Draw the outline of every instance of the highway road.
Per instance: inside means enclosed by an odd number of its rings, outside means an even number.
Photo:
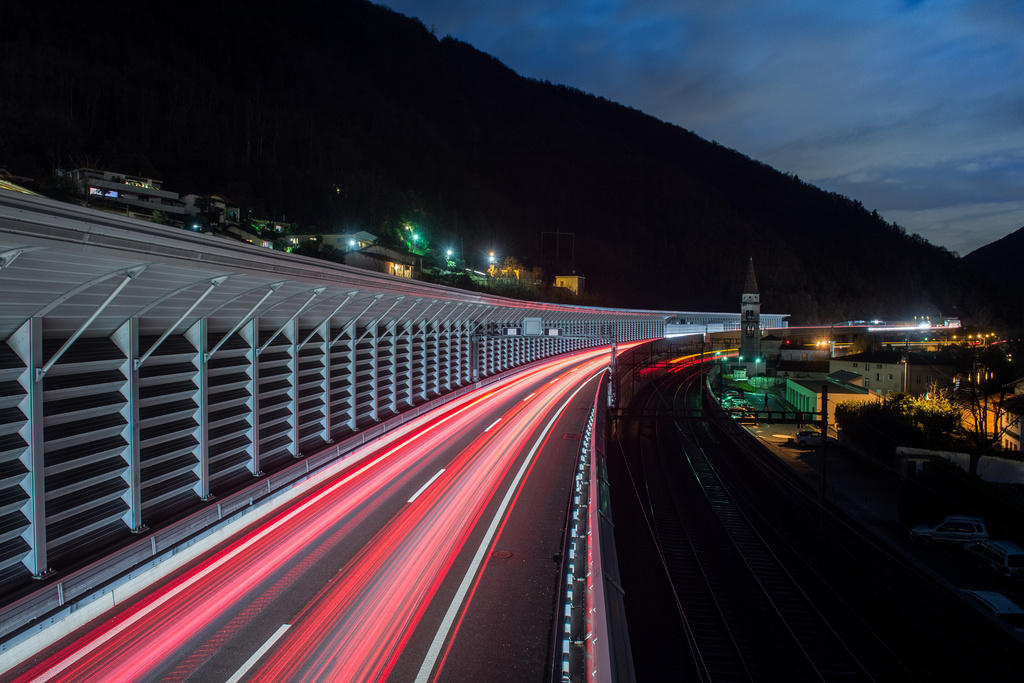
[[[373,680],[457,680],[469,675],[489,680],[539,678],[545,669],[557,574],[557,558],[577,443],[572,437],[581,431],[610,351],[605,347],[551,360],[466,396],[416,422],[401,438],[368,453],[357,453],[352,466],[302,498],[249,527],[245,532],[6,674],[15,680]]]

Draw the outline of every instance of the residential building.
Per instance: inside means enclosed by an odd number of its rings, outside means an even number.
[[[943,389],[952,388],[954,371],[952,366],[940,362],[935,356],[916,353],[909,353],[909,375],[907,371],[907,353],[887,350],[854,354],[830,359],[829,364],[829,372],[846,371],[863,376],[863,387],[881,395],[893,392],[905,392],[915,395],[921,395],[930,391],[933,386]]]
[[[376,271],[403,278],[416,278],[420,270],[416,256],[378,245],[372,245],[360,250],[350,251],[345,254],[345,264],[359,268]]]
[[[799,411],[821,413],[823,394],[826,387],[828,392],[828,421],[834,430],[836,405],[840,402],[854,401],[861,402],[878,402],[882,400],[880,396],[869,391],[863,387],[837,382],[830,379],[815,380],[799,379],[786,379],[786,401]]]
[[[778,351],[780,360],[787,361],[827,361],[831,354],[829,346],[820,343],[812,344],[793,344],[788,340],[780,346]]]
[[[775,376],[781,378],[803,379],[824,380],[829,371],[829,365],[827,359],[820,360],[782,360],[778,361],[775,371]]]
[[[226,197],[218,194],[202,195],[191,193],[181,197],[182,202],[189,208],[191,213],[202,219],[205,224],[204,227],[220,226],[221,227],[239,225],[240,221],[240,209]]]
[[[569,289],[574,295],[578,295],[584,290],[585,275],[555,275],[554,287]]]
[[[999,417],[1000,442],[1003,450],[1008,451],[1022,451],[1022,426],[1024,426],[1024,393],[1004,398],[1001,415]]]
[[[58,170],[56,174],[71,178],[77,184],[80,194],[97,207],[123,212],[128,216],[151,220],[157,217],[158,211],[168,222],[181,225],[197,212],[196,206],[187,206],[179,197],[178,193],[162,189],[162,181],[123,173],[85,168],[80,168],[69,171]]]
[[[355,233],[293,234],[285,238],[289,244],[295,245],[308,241],[319,241],[322,245],[330,247],[340,252],[349,252],[364,249],[374,245],[378,238],[374,235],[365,231],[359,231]]]

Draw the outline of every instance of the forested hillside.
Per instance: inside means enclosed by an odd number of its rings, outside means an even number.
[[[1024,262],[1024,226],[1015,231],[991,243],[978,248],[965,256],[963,260],[981,272],[987,273],[1000,288],[1008,290],[1010,294],[1020,297],[1024,292],[1024,281],[1019,272],[1020,265]]]
[[[755,257],[765,311],[793,313],[795,322],[934,314],[973,316],[1006,315],[1007,308],[979,289],[954,255],[888,224],[853,200],[825,192],[641,112],[574,90],[519,77],[496,60],[457,40],[437,38],[420,23],[364,1],[336,0],[255,10],[242,3],[210,2],[195,11],[179,3],[155,5],[15,3],[5,7],[0,37],[0,167],[41,179],[57,167],[90,166],[160,177],[171,190],[225,194],[263,216],[299,221],[325,232],[362,228],[380,234],[411,220],[437,244],[460,244],[470,259],[490,248],[530,264],[551,266],[553,247],[541,234],[558,230],[575,234],[575,265],[604,303],[655,308],[735,310],[747,256]]]

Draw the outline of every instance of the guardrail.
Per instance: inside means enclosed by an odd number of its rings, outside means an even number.
[[[53,579],[36,590],[0,608],[0,654],[6,652],[92,603],[109,598],[109,606],[114,605],[114,591],[127,591],[115,599],[119,602],[146,584],[127,586],[149,571],[220,531],[246,513],[255,512],[265,514],[271,511],[274,503],[283,503],[286,494],[354,450],[413,420],[469,393],[551,360],[542,359],[485,378],[403,412],[335,444],[302,459],[282,470],[259,480],[216,503],[152,532],[98,560],[57,580]]]
[[[562,562],[562,576],[559,605],[560,629],[555,630],[552,682],[579,683],[585,681],[630,683],[635,680],[612,525],[605,455],[607,418],[606,410],[610,379],[607,373],[602,378],[581,444],[570,506],[568,511]]]

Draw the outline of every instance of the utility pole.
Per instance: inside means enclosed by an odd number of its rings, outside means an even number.
[[[824,522],[826,482],[826,454],[828,438],[828,385],[826,380],[822,387],[821,410],[821,435],[818,492],[819,511],[818,528],[819,548],[824,548]]]
[[[910,382],[909,381],[910,358],[909,343],[909,335],[905,339],[905,354],[904,385],[903,389],[904,393],[909,393]]]

